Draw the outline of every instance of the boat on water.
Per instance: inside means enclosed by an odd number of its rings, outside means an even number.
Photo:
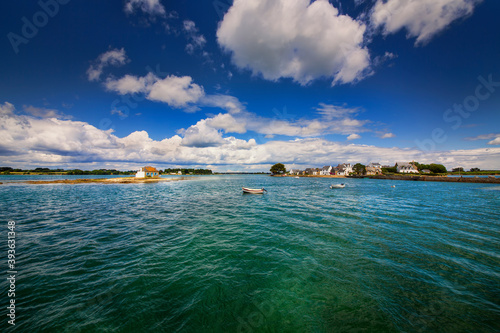
[[[254,194],[265,194],[263,193],[268,191],[263,188],[261,189],[254,189],[242,187],[243,193]]]
[[[329,187],[332,189],[337,189],[338,187],[338,189],[346,187],[345,186],[345,184],[343,183],[341,184],[333,184]]]
[[[296,179],[300,179],[300,177],[296,176],[297,177],[293,177]]]

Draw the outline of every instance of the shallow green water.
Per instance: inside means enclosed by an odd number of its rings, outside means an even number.
[[[5,183],[10,177],[0,177],[0,194],[2,217],[2,271],[6,273],[6,221],[15,220],[17,236],[16,327],[8,327],[4,309],[1,326],[16,332],[140,332],[145,331],[178,332],[492,332],[500,330],[500,192],[497,186],[486,184],[434,183],[356,179],[345,180],[277,178],[265,176],[233,176],[200,177],[187,181],[152,184],[21,185]],[[242,195],[241,186],[267,188],[268,195]],[[7,281],[1,278],[2,309],[7,305]],[[330,190],[328,185],[341,182],[348,184],[345,189]]]

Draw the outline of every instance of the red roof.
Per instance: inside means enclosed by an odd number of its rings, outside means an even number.
[[[155,168],[150,166],[147,166],[143,168],[144,172],[157,172],[159,171]]]

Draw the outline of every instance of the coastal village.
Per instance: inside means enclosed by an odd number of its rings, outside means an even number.
[[[340,164],[335,167],[331,166],[324,166],[321,168],[306,168],[305,170],[293,169],[289,171],[289,175],[304,176],[348,176],[354,174],[358,174],[361,172],[355,167],[358,165],[364,168],[363,175],[383,175],[383,169],[391,169],[395,168],[396,173],[417,174],[422,173],[427,174],[432,172],[430,170],[426,169],[419,171],[416,162],[398,162],[395,166],[383,165],[379,163],[371,163],[366,166],[360,164],[352,165],[349,163]]]

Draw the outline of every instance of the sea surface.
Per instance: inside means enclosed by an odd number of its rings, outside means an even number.
[[[24,179],[54,179],[58,177],[22,176],[0,176],[1,248],[1,332],[500,332],[500,189],[499,185],[357,179],[289,178],[260,175],[193,176],[190,180],[149,184],[78,184],[27,185],[8,181]],[[7,324],[7,221],[14,221],[16,226],[16,326]],[[265,195],[242,195],[241,186],[268,189]],[[345,189],[329,189],[334,183],[346,183]]]

